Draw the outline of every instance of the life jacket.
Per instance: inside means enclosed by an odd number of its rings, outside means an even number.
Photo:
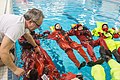
[[[119,33],[116,33],[116,30],[113,28],[108,29],[108,31],[106,32],[102,30],[102,25],[104,24],[108,24],[104,22],[101,22],[97,21],[96,23],[97,27],[92,30],[92,34],[95,36],[99,36],[99,32],[103,35],[105,35],[103,37],[110,51],[114,51],[112,50],[117,49],[120,47],[120,42],[112,40],[114,39],[112,38],[116,38],[119,37]],[[107,37],[108,37],[108,38],[107,39]],[[112,43],[112,44],[111,45],[111,43]]]
[[[91,74],[94,79],[95,80],[106,80],[106,75],[104,69],[101,65],[97,64],[98,65],[93,66],[91,70]]]
[[[108,62],[108,64],[110,67],[111,68],[110,73],[112,77],[112,79],[110,80],[119,80],[120,78],[120,64],[113,59],[110,59]]]

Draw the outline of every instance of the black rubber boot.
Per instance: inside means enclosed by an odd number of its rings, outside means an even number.
[[[104,58],[105,54],[106,55],[105,49],[102,45],[99,50],[99,52],[102,58]]]
[[[112,55],[110,50],[105,50],[106,54],[104,57],[104,59],[107,63],[112,57]]]
[[[96,64],[102,64],[104,61],[104,59],[100,57],[95,63]],[[104,54],[104,56],[105,56],[105,55]]]
[[[108,61],[108,57],[111,58],[112,58],[112,54],[110,50],[105,50],[105,49],[102,45],[102,48],[101,46],[99,51],[102,58],[103,59],[106,61]]]
[[[80,80],[83,80],[83,75],[81,74],[79,74],[75,76]]]
[[[82,62],[78,68],[79,70],[86,65],[86,62]]]
[[[112,51],[112,52],[114,56],[118,63],[119,62],[120,64],[120,56],[117,51],[116,49]]]
[[[105,61],[107,62],[112,58],[110,56],[106,55],[105,57]]]
[[[107,56],[108,56],[112,58],[112,52],[109,50],[105,50]]]
[[[87,63],[87,66],[91,67],[95,65],[95,62],[91,61]]]

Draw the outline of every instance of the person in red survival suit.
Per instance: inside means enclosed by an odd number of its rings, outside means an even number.
[[[82,74],[79,74],[77,75],[70,72],[69,72],[65,74],[63,74],[60,76],[59,72],[58,72],[53,63],[51,59],[48,55],[45,50],[40,47],[40,49],[42,53],[41,55],[39,54],[33,53],[35,52],[31,49],[34,48],[26,42],[24,38],[25,37],[21,37],[19,40],[20,45],[22,46],[22,53],[23,51],[22,55],[22,59],[24,62],[24,68],[26,72],[26,75],[23,80],[35,80],[39,79],[37,80],[42,80],[41,78],[42,74],[48,75],[46,76],[50,79],[48,80],[75,80],[73,79],[77,80],[75,79],[79,80],[83,80],[83,78]],[[32,34],[34,39],[35,38],[39,37],[42,35],[34,34],[34,31]],[[40,44],[39,40],[36,40],[36,42],[39,46]]]
[[[72,49],[73,49],[77,50],[80,55],[85,59],[89,66],[90,65],[95,64],[89,60],[86,54],[82,48],[83,47],[79,44],[73,41],[72,40],[70,37],[65,35],[65,31],[63,30],[62,29],[62,28],[58,22],[56,25],[55,23],[55,27],[54,25],[55,29],[51,34],[49,33],[47,37],[49,39],[55,40],[61,48],[62,49],[66,52],[68,56],[74,63],[78,68],[79,69],[82,67],[84,67],[86,63],[84,62],[83,61],[80,65],[80,63],[76,58],[74,54]]]
[[[107,33],[105,34],[110,33],[112,36],[112,38],[119,38],[120,37],[119,33],[117,33],[115,28],[113,28],[111,29],[115,32],[111,32],[109,29],[108,25],[107,24],[103,24],[102,26],[102,30],[105,32]],[[100,36],[100,37],[107,38],[109,38],[103,34],[104,33],[98,32]]]
[[[49,56],[44,49],[39,46],[40,50],[41,50],[41,54],[36,54],[34,51],[35,48],[27,42],[26,41],[24,38],[25,37],[23,37],[19,39],[19,42],[22,47],[22,59],[24,63],[24,66],[23,66],[26,72],[26,74],[24,78],[24,80],[38,80],[36,79],[42,80],[42,79],[41,77],[45,74],[50,80],[54,80],[56,77],[57,79],[61,76],[60,75],[54,64]],[[40,41],[36,39],[37,37],[35,33],[33,36],[37,44],[40,45]]]
[[[94,47],[99,45],[102,46],[106,49],[108,50],[108,48],[103,38],[98,38],[100,39],[94,40],[92,39],[92,35],[90,31],[85,27],[82,27],[84,26],[80,24],[76,24],[69,32],[66,33],[70,36],[71,36],[75,35],[80,41],[82,45],[83,46],[88,49],[87,50],[87,51],[91,58],[96,64],[100,64],[103,63],[103,59],[98,59],[98,61],[93,50],[93,46]]]
[[[109,28],[107,24],[103,24],[102,27],[102,31],[103,29],[104,33],[98,32],[100,36],[101,37],[105,39],[109,39],[107,38],[111,39],[115,38],[119,38],[120,35],[116,32],[115,28],[113,28],[111,29],[115,32],[112,32]],[[112,51],[111,51],[116,59],[118,63],[119,62],[120,64],[120,51],[119,42],[115,41],[116,45],[114,50]],[[117,45],[118,43],[118,49],[116,49]],[[109,34],[109,35],[108,36],[108,34]]]

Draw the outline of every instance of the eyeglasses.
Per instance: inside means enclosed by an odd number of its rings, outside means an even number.
[[[33,22],[38,26],[36,27],[40,27],[39,23],[38,25],[34,20]]]

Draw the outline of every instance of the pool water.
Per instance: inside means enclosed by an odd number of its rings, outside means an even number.
[[[119,2],[116,0],[26,0],[26,2],[21,2],[17,0],[13,0],[13,13],[17,15],[21,15],[25,13],[28,9],[35,8],[41,9],[43,12],[45,16],[45,18],[42,25],[40,29],[36,30],[36,32],[41,33],[45,31],[46,30],[50,30],[49,27],[54,25],[56,23],[60,23],[64,30],[67,31],[71,29],[71,24],[80,23],[84,24],[86,26],[91,30],[95,28],[96,26],[96,21],[108,22],[109,27],[120,27],[120,2]],[[80,70],[78,70],[76,66],[74,64],[67,56],[65,52],[59,47],[55,41],[51,40],[49,40],[41,39],[41,45],[47,52],[52,59],[57,68],[61,74],[64,73],[68,72],[72,72],[76,74],[78,73],[82,73],[84,77],[84,80],[93,80],[93,79],[91,75],[91,67],[86,66]],[[22,64],[22,60],[20,60],[21,50],[19,45],[17,41],[16,43],[16,50],[17,54],[16,54],[18,61],[17,59],[16,64],[20,67],[22,67],[21,62]],[[104,67],[106,74],[106,80],[110,80],[111,78],[110,73],[110,69],[108,65],[105,62],[101,65]],[[84,61],[84,59],[74,50],[75,55],[79,61],[80,62]],[[98,59],[99,55],[99,46],[94,48],[95,54],[97,57]],[[73,36],[72,39],[77,42],[80,43],[78,39],[77,38]],[[83,47],[83,48],[86,52],[86,48]],[[98,38],[94,37],[92,38],[96,39]],[[22,78],[19,79],[22,80]]]

